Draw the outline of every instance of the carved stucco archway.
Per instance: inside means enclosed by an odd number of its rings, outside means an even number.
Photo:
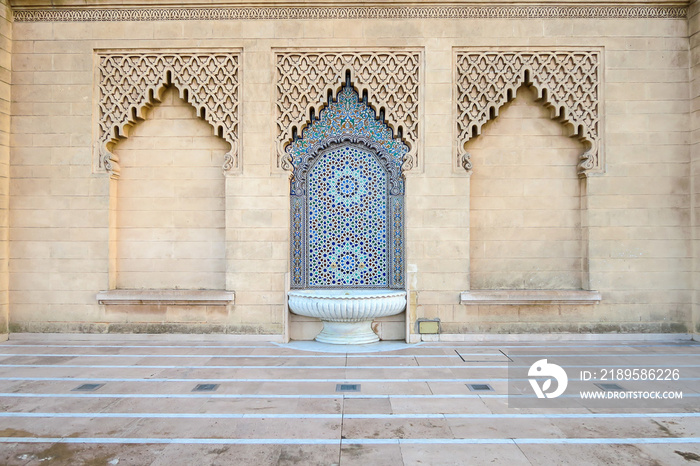
[[[470,155],[465,149],[465,143],[480,134],[484,124],[497,116],[500,108],[514,98],[517,89],[523,85],[533,85],[537,95],[552,112],[552,118],[570,126],[572,134],[584,143],[586,148],[578,166],[578,172],[581,177],[604,172],[602,133],[602,98],[603,54],[600,48],[580,49],[515,50],[511,49],[483,50],[459,48],[455,50],[455,112],[457,153],[455,161],[469,173],[472,169]]]
[[[239,52],[221,51],[106,51],[97,53],[96,79],[98,96],[96,100],[97,130],[97,140],[94,145],[95,170],[107,172],[115,180],[119,175],[119,159],[110,149],[119,139],[127,136],[128,128],[143,117],[144,110],[158,102],[159,96],[167,85],[174,85],[178,90],[181,98],[191,104],[196,110],[198,115],[214,127],[215,133],[230,144],[231,150],[225,154],[223,170],[226,175],[239,167],[238,147],[239,101]]]
[[[280,50],[275,53],[276,76],[276,145],[274,166],[280,169],[292,171],[293,167],[285,149],[321,111],[327,104],[330,95],[335,95],[340,91],[346,75],[350,73],[355,87],[361,96],[376,106],[380,118],[410,148],[402,163],[402,171],[420,169],[422,162],[420,158],[421,121],[422,103],[420,99],[422,51],[415,49],[376,49],[361,51],[340,50],[332,51]]]

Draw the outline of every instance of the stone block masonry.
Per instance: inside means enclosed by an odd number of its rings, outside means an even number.
[[[472,2],[449,7],[422,7],[393,2],[350,8],[329,2],[292,8],[266,1],[264,7],[233,7],[222,2],[168,2],[167,8],[108,1],[35,2],[14,0],[13,22],[4,1],[0,13],[0,335],[9,321],[12,331],[163,332],[219,332],[283,337],[288,326],[285,287],[290,270],[289,173],[282,169],[278,142],[293,137],[279,133],[278,53],[316,51],[343,56],[384,51],[416,57],[416,102],[399,119],[395,112],[408,97],[398,90],[373,99],[371,60],[302,70],[302,77],[337,92],[348,69],[357,88],[396,131],[403,124],[402,138],[411,144],[411,169],[406,172],[405,217],[406,264],[411,291],[408,329],[418,318],[440,318],[442,334],[540,332],[698,332],[699,313],[697,95],[697,3],[686,6],[664,0],[594,6],[580,2],[526,1],[521,5]],[[107,51],[170,51],[232,51],[238,55],[238,132],[221,134],[197,105],[176,99],[175,88],[134,119],[130,134],[115,135],[114,153],[120,158],[121,178],[115,181],[95,163],[98,55]],[[464,147],[455,147],[456,51],[469,49],[487,52],[561,50],[594,50],[603,58],[599,86],[580,87],[598,121],[599,139],[569,126],[588,117],[551,112],[552,101],[516,88],[508,105],[486,112],[487,119]],[[224,306],[114,309],[96,302],[96,292],[119,288],[200,288],[235,291],[235,303]],[[599,290],[601,304],[469,305],[459,303],[462,291],[502,289]],[[323,105],[317,101],[293,116],[299,135]],[[581,159],[593,141],[598,144],[598,166],[579,177]],[[313,335],[315,322],[293,322],[295,336]],[[221,172],[233,139],[237,144],[235,168]],[[461,149],[471,153],[472,175],[460,164]],[[390,338],[402,338],[392,320]],[[397,72],[385,81],[408,79]]]
[[[11,10],[7,0],[3,0],[0,4],[0,341],[4,340],[8,333],[9,311],[9,295],[8,291],[9,269],[9,243],[10,195],[9,191],[10,169],[11,82],[12,56],[12,33]]]
[[[691,151],[690,173],[691,235],[693,258],[693,275],[692,279],[695,285],[692,291],[693,314],[693,332],[700,335],[700,284],[700,234],[700,46],[700,4],[695,0],[691,2],[689,13],[690,57],[691,80],[690,85],[690,135]]]

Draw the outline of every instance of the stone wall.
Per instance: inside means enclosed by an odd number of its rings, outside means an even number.
[[[119,241],[110,204],[118,193],[106,172],[94,169],[95,50],[132,48],[168,50],[206,48],[241,50],[239,167],[225,176],[225,289],[236,291],[236,302],[219,318],[227,332],[282,335],[286,327],[285,277],[289,267],[289,173],[277,167],[274,52],[281,49],[372,50],[379,47],[422,51],[418,166],[406,174],[406,248],[412,304],[408,313],[412,323],[419,318],[440,318],[443,333],[516,332],[688,332],[691,326],[693,261],[690,233],[691,192],[688,108],[688,27],[687,18],[604,17],[499,18],[410,18],[231,19],[152,21],[24,21],[14,22],[12,195],[10,317],[12,331],[116,331],[129,317],[97,304],[95,292],[117,287],[112,270],[119,266],[113,243]],[[553,200],[568,199],[562,209],[574,212],[573,198],[580,197],[581,223],[568,221],[561,231],[543,232],[529,265],[554,260],[571,279],[563,282],[540,281],[536,284],[558,289],[573,286],[602,292],[600,305],[460,305],[459,293],[474,286],[516,286],[512,268],[502,261],[503,276],[477,283],[478,269],[490,264],[470,260],[485,225],[469,225],[495,216],[499,206],[476,201],[480,175],[475,167],[471,179],[458,162],[454,144],[455,48],[467,47],[489,49],[603,48],[605,57],[599,114],[603,116],[605,173],[578,182],[570,171],[546,190]],[[544,128],[542,102],[524,105],[536,114],[523,113],[506,125],[526,131],[567,126],[556,121]],[[562,164],[573,171],[582,146],[560,134]],[[482,146],[484,155],[497,153],[487,126],[470,144]],[[187,331],[211,331],[202,315],[186,326],[163,328]],[[525,133],[516,131],[506,138],[519,150]],[[541,157],[531,157],[528,173],[536,173]],[[572,243],[559,254],[545,244]],[[535,237],[538,224],[525,224],[530,237]],[[132,142],[119,141],[116,152]],[[518,249],[504,249],[508,259]],[[165,316],[163,324],[180,322]],[[474,210],[470,213],[470,195],[474,196]]]
[[[0,5],[0,138],[0,340],[6,338],[9,318],[8,284],[9,276],[9,224],[10,218],[9,205],[10,201],[9,192],[10,166],[10,113],[11,99],[10,94],[11,74],[12,24],[11,11],[7,0],[1,0]]]
[[[700,333],[700,3],[694,0],[691,4],[689,12],[689,28],[691,56],[690,66],[691,70],[690,100],[691,142],[691,218],[694,259],[694,270],[693,281],[694,285],[693,306],[693,329],[695,333]]]

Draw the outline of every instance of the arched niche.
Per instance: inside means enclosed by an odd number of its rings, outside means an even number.
[[[118,179],[120,170],[118,157],[111,151],[115,143],[128,135],[129,128],[142,119],[144,110],[158,103],[161,95],[167,86],[172,86],[178,89],[181,98],[193,106],[199,116],[213,127],[216,134],[230,144],[230,150],[226,154],[222,169],[226,175],[239,168],[238,147],[239,95],[239,52],[223,51],[133,51],[106,51],[97,53],[96,82],[96,131],[97,139],[94,144],[95,171],[105,171],[114,179]]]
[[[208,124],[196,116],[195,110],[179,96],[177,90],[171,87],[162,94],[160,103],[149,109],[145,119],[132,127],[129,137],[116,143],[113,151],[120,157],[121,169],[119,181],[110,180],[115,186],[111,201],[116,214],[112,228],[117,238],[113,246],[116,263],[116,289],[224,289],[226,268],[225,247],[225,179],[220,168],[229,145],[218,136],[208,133]]]
[[[466,144],[474,167],[469,182],[470,290],[517,289],[578,290],[588,286],[584,279],[587,256],[584,246],[586,213],[582,208],[586,180],[577,177],[576,167],[580,156],[585,150],[584,145],[575,139],[567,137],[566,128],[549,118],[548,110],[537,99],[537,90],[523,86],[517,92],[517,97],[502,107],[498,117],[485,124],[481,135]]]
[[[404,182],[402,164],[409,149],[376,114],[374,110],[352,85],[348,74],[345,84],[337,94],[303,130],[285,150],[293,168],[290,189],[291,213],[291,288],[380,288],[401,289],[405,288],[404,253]]]

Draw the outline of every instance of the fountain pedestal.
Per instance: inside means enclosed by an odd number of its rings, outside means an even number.
[[[314,338],[319,342],[335,344],[365,344],[379,341],[378,336],[372,331],[371,324],[374,319],[398,314],[406,308],[406,292],[402,290],[311,290],[295,290],[288,293],[288,300],[291,311],[298,315],[319,318],[324,324],[323,330]]]

